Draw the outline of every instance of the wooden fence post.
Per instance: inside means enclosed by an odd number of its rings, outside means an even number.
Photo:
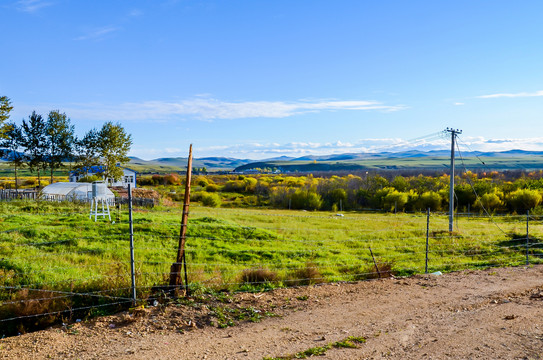
[[[171,266],[170,273],[170,285],[177,293],[179,285],[182,283],[181,274],[182,267],[184,267],[185,278],[185,282],[184,286],[185,290],[185,296],[189,294],[186,262],[185,249],[188,216],[189,210],[192,163],[192,143],[189,149],[189,154],[187,167],[185,191],[181,225],[178,249],[176,262]]]

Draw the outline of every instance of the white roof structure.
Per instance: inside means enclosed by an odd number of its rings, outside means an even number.
[[[66,200],[73,200],[90,201],[92,198],[92,183],[63,182],[57,182],[47,186],[42,189],[42,199],[47,200],[59,201]],[[113,201],[115,196],[107,187],[104,187],[104,194],[99,194],[104,197],[105,199]]]

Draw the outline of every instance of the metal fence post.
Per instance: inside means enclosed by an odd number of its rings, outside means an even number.
[[[131,283],[132,299],[135,305],[137,299],[136,294],[135,272],[134,249],[134,238],[133,229],[132,206],[132,191],[131,186],[132,185],[128,184],[128,191],[129,213],[129,222],[130,244],[131,270]]]
[[[426,243],[425,262],[425,274],[428,274],[428,266],[429,246],[429,233],[430,213],[430,208],[428,208],[427,211],[427,220],[426,239]]]
[[[526,265],[529,265],[529,210],[527,210],[526,219]]]

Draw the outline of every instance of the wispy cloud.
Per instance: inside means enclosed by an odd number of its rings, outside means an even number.
[[[101,39],[107,35],[116,31],[120,30],[120,27],[112,26],[106,26],[104,27],[97,28],[89,31],[85,34],[76,38],[75,40],[97,40]]]
[[[16,2],[16,5],[17,9],[24,12],[33,13],[43,8],[53,5],[53,2],[45,0],[20,0]]]
[[[534,97],[538,97],[543,96],[543,91],[538,91],[534,92],[530,92],[510,93],[502,93],[492,94],[477,96],[477,98],[487,99],[494,98],[513,98]]]
[[[258,118],[284,118],[301,114],[328,111],[342,111],[346,110],[357,111],[398,111],[407,107],[400,105],[386,105],[378,101],[355,100],[346,101],[338,100],[325,100],[282,102],[284,101],[243,101],[237,102],[220,100],[209,98],[195,98],[176,102],[150,101],[138,103],[126,103],[115,105],[93,104],[77,104],[65,107],[65,111],[75,118],[103,120],[113,119],[124,120],[168,120],[183,117],[192,117],[202,120],[227,119]]]

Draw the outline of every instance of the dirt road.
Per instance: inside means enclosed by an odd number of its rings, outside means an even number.
[[[318,359],[539,359],[543,358],[543,266],[467,271],[436,276],[419,276],[403,279],[388,279],[356,283],[330,284],[293,289],[284,289],[258,294],[237,294],[218,303],[204,300],[153,308],[0,340],[0,359],[241,359],[294,358],[295,354],[325,353]],[[367,339],[355,348],[339,346],[350,337]],[[227,325],[229,315],[233,320],[228,328],[218,328]]]

